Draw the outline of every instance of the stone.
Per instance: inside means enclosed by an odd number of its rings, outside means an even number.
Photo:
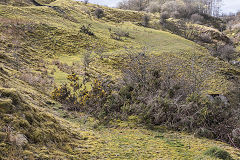
[[[10,142],[20,147],[24,146],[24,145],[28,144],[28,141],[25,135],[23,134],[18,133],[15,135],[10,135]]]
[[[223,103],[224,103],[225,106],[228,106],[229,105],[229,101],[228,101],[227,97],[223,96],[225,95],[219,94],[208,94],[207,97],[211,102],[215,102],[215,101],[219,100]]]

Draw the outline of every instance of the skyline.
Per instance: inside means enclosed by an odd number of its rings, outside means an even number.
[[[240,11],[240,0],[223,0],[223,7],[221,9],[223,13],[237,13],[235,12]],[[89,0],[90,4],[91,3],[107,6],[112,7],[116,7],[118,3],[122,1],[123,0]]]

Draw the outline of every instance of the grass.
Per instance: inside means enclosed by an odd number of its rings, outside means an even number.
[[[233,160],[233,159],[230,154],[226,151],[216,147],[213,147],[209,149],[205,152],[205,155],[209,155],[209,156],[218,158],[224,160]]]
[[[84,125],[79,121],[74,118],[74,126],[80,130],[81,130],[82,135],[89,138],[85,142],[85,146],[92,146],[88,150],[90,159],[190,159],[203,159],[201,160],[210,159],[216,159],[216,157],[212,157],[205,154],[205,151],[214,146],[221,148],[227,151],[236,159],[240,158],[238,153],[238,149],[234,150],[226,144],[203,138],[197,138],[192,135],[185,133],[175,132],[169,131],[161,127],[157,127],[153,129],[150,129],[139,126],[130,120],[126,122],[119,121],[113,122],[113,126],[109,128],[102,126],[98,126],[96,121],[94,126],[98,127],[95,129],[89,129],[89,131],[82,132]],[[85,123],[94,124],[94,120],[88,119]],[[76,127],[80,125],[80,128]]]
[[[240,46],[238,46],[237,49],[237,51],[240,51]]]
[[[123,60],[118,58],[119,55],[124,55],[125,53],[123,49],[125,47],[131,47],[138,49],[147,46],[151,54],[160,55],[165,57],[164,61],[172,61],[173,56],[178,64],[178,61],[183,61],[184,64],[188,64],[192,63],[190,59],[196,57],[198,61],[196,65],[203,70],[208,70],[207,66],[213,65],[218,71],[218,68],[229,68],[230,66],[218,60],[211,57],[207,50],[191,41],[185,39],[170,33],[154,29],[142,27],[134,24],[141,22],[141,13],[111,9],[103,7],[105,11],[105,18],[99,20],[92,15],[97,5],[84,5],[80,2],[59,0],[50,4],[60,7],[63,13],[60,13],[53,9],[45,6],[40,7],[32,6],[26,7],[0,6],[1,9],[0,16],[16,19],[22,19],[26,20],[26,24],[31,23],[37,24],[34,34],[31,34],[32,38],[26,42],[26,48],[33,49],[39,54],[43,54],[45,56],[58,58],[61,62],[69,64],[82,61],[81,58],[87,48],[94,48],[102,46],[109,55],[112,60],[109,64],[99,61],[91,66],[96,71],[110,75],[115,79],[119,74],[119,70],[116,69],[122,66],[117,66],[113,72],[111,71],[112,63],[117,63]],[[232,84],[229,80],[228,82],[225,77],[220,74],[216,74],[206,83],[210,82],[206,88],[205,93],[227,93]],[[130,33],[130,38],[123,38],[119,41],[110,38],[109,27],[113,31],[121,30]],[[92,30],[96,36],[95,38],[79,32],[80,26],[92,24]],[[116,15],[120,13],[126,15],[125,22],[116,23]],[[56,72],[55,77],[57,79],[65,74]],[[191,66],[190,65],[184,70],[186,75]],[[206,62],[207,59],[208,64],[204,65],[200,64]],[[62,77],[60,81],[64,81]]]
[[[82,113],[70,113],[64,110],[64,106],[52,101],[49,96],[50,92],[44,93],[15,77],[22,72],[14,68],[15,60],[11,52],[11,46],[19,45],[19,50],[22,56],[21,65],[23,70],[30,69],[34,71],[39,69],[39,58],[47,63],[45,67],[49,72],[55,68],[54,78],[57,86],[64,83],[68,74],[60,70],[51,63],[56,59],[71,66],[77,70],[83,71],[72,63],[77,63],[82,67],[83,55],[89,47],[93,50],[100,46],[105,49],[104,58],[100,59],[95,53],[91,54],[94,61],[90,63],[89,71],[92,77],[103,76],[111,76],[113,80],[121,77],[121,68],[125,61],[126,52],[123,47],[133,47],[133,50],[140,51],[145,45],[149,50],[149,54],[157,56],[165,63],[173,62],[185,64],[182,68],[186,74],[191,69],[192,59],[197,59],[197,72],[208,70],[208,66],[215,66],[217,73],[213,74],[205,83],[209,86],[206,92],[223,93],[227,92],[232,83],[225,78],[221,73],[231,67],[227,64],[212,57],[206,49],[190,41],[170,33],[136,25],[141,21],[143,13],[114,9],[98,6],[92,4],[84,5],[80,2],[63,0],[57,0],[49,5],[59,6],[61,11],[44,6],[39,7],[33,6],[19,7],[7,5],[0,5],[0,59],[1,65],[7,73],[0,71],[0,87],[15,88],[22,98],[21,108],[14,113],[5,114],[4,112],[0,112],[0,126],[4,129],[13,119],[16,124],[15,132],[19,132],[27,135],[37,142],[30,141],[28,148],[18,151],[20,149],[10,145],[0,139],[0,150],[7,154],[13,148],[15,159],[21,159],[18,154],[33,156],[40,159],[59,159],[63,158],[72,159],[215,159],[204,155],[204,151],[213,146],[217,146],[229,152],[235,159],[239,158],[238,150],[223,143],[210,140],[196,138],[192,135],[159,129],[151,130],[137,125],[130,120],[126,122],[114,122],[113,127],[107,128],[99,125],[96,119]],[[129,33],[131,37],[125,37],[120,41],[115,40],[110,37],[109,28],[113,31],[121,30]],[[80,26],[92,24],[92,30],[97,37],[89,36],[79,32]],[[105,11],[105,18],[97,19],[92,15],[96,7],[102,7]],[[8,97],[0,100],[0,107],[4,104],[12,105],[12,99]],[[55,135],[55,142],[44,143],[50,140],[51,134]],[[6,32],[6,24],[9,31],[14,31],[15,36]],[[28,124],[31,119],[35,120],[33,124]],[[0,132],[0,138],[7,134]],[[66,143],[63,139],[70,140]],[[21,41],[19,44],[14,40]],[[8,26],[17,26],[13,28]]]

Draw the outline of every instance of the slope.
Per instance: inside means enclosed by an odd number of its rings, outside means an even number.
[[[237,150],[232,148],[225,144],[212,141],[198,150],[196,146],[208,140],[193,138],[189,140],[189,135],[178,133],[153,131],[138,127],[126,125],[122,128],[113,129],[103,128],[100,131],[93,129],[96,120],[92,118],[86,118],[86,122],[82,122],[87,115],[81,114],[69,119],[73,113],[67,113],[60,104],[51,100],[50,95],[54,85],[58,85],[66,81],[66,76],[76,70],[82,76],[84,54],[90,50],[92,51],[90,67],[90,72],[93,77],[102,76],[111,76],[114,81],[121,76],[121,68],[126,63],[124,59],[126,54],[125,47],[132,48],[138,51],[147,46],[149,54],[160,55],[164,61],[184,62],[188,65],[181,66],[186,74],[191,67],[192,61],[196,59],[197,71],[208,70],[210,65],[217,70],[208,81],[206,92],[225,93],[231,88],[232,82],[222,73],[237,70],[227,64],[212,57],[205,48],[178,36],[166,32],[143,27],[138,25],[142,20],[143,13],[118,10],[90,4],[86,5],[80,2],[62,0],[58,0],[46,6],[29,6],[19,7],[7,5],[0,5],[0,56],[1,64],[0,68],[1,90],[0,104],[1,110],[1,158],[5,159],[13,157],[24,160],[24,156],[37,159],[90,159],[106,159],[110,158],[123,159],[135,159],[139,154],[139,150],[144,149],[148,153],[141,153],[142,159],[156,159],[151,155],[154,151],[156,156],[163,151],[162,159],[192,159],[195,155],[207,159],[211,157],[203,155],[203,151],[212,146],[218,146],[225,149],[231,153],[233,157],[237,158]],[[16,146],[16,141],[11,140],[8,135],[18,138],[19,134],[27,139],[27,145]],[[99,19],[94,16],[95,8],[103,8],[105,17]],[[91,24],[89,29],[95,36],[85,34],[81,29],[84,25],[86,29]],[[118,147],[128,146],[129,154],[122,149],[118,150]],[[100,55],[97,51],[97,48],[104,48]],[[168,156],[168,150],[172,150],[172,154]],[[151,150],[157,146],[160,150]],[[179,136],[183,140],[177,140]],[[170,137],[176,135],[175,139]],[[139,140],[139,144],[134,143]]]

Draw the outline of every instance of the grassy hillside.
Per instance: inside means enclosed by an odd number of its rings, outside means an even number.
[[[204,93],[227,93],[234,83],[228,77],[239,75],[239,70],[222,61],[212,57],[206,49],[193,42],[170,33],[140,26],[144,13],[113,9],[90,4],[86,5],[80,2],[63,0],[55,1],[37,1],[41,3],[50,3],[49,6],[36,6],[26,1],[27,5],[0,5],[0,110],[0,151],[0,159],[57,159],[157,159],[211,159],[211,156],[204,155],[205,151],[214,146],[221,148],[227,151],[236,159],[240,157],[238,150],[220,142],[195,137],[185,133],[171,132],[165,129],[158,128],[150,129],[137,125],[137,121],[134,116],[127,122],[118,121],[113,123],[110,128],[99,126],[98,121],[88,115],[80,113],[68,113],[59,103],[52,100],[50,95],[55,85],[58,86],[67,80],[67,76],[73,71],[83,76],[83,59],[86,52],[92,51],[89,72],[93,78],[99,76],[110,77],[114,81],[121,77],[121,69],[126,63],[126,47],[139,52],[146,46],[149,54],[157,56],[165,63],[182,63],[179,67],[182,71],[181,73],[191,77],[188,73],[192,70],[193,62],[197,73],[211,72],[212,74],[202,82]],[[95,8],[101,8],[105,11],[103,18],[99,19],[94,16]],[[94,36],[81,32],[81,28],[90,24],[90,30]],[[120,39],[116,40],[110,35],[120,35]],[[97,53],[99,48],[102,48],[101,54]],[[152,14],[152,21],[157,19]]]

